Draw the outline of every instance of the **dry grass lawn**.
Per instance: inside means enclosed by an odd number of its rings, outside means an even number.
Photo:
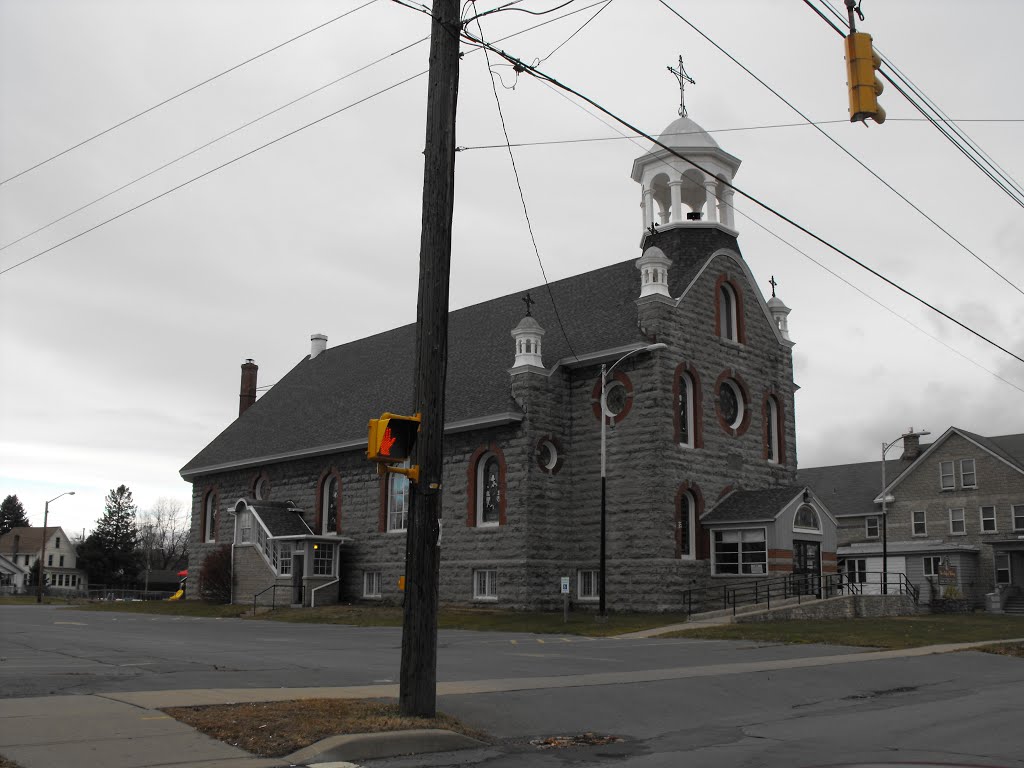
[[[22,768],[18,764],[0,755],[0,768]]]
[[[1024,658],[1024,643],[1009,643],[1007,644],[992,645],[983,647],[978,650],[994,654],[1012,656],[1010,657]]]
[[[397,703],[347,699],[312,699],[306,700],[168,708],[163,711],[178,720],[212,737],[261,757],[281,757],[331,736],[346,734],[432,728],[455,731],[483,741],[489,741],[486,735],[465,726],[454,718],[441,713],[431,719],[400,716]]]

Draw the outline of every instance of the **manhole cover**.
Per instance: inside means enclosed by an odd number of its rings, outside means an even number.
[[[550,749],[595,746],[600,746],[625,741],[622,737],[611,735],[599,735],[590,732],[574,735],[560,735],[530,740],[530,744],[540,749]]]

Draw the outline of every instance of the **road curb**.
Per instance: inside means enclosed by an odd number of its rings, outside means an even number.
[[[384,758],[423,753],[452,751],[487,746],[484,742],[458,733],[441,729],[423,729],[342,735],[330,737],[293,753],[284,759],[290,762],[299,764]]]

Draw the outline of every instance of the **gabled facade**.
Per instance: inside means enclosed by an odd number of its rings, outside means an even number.
[[[439,522],[442,602],[540,608],[560,605],[559,579],[570,576],[574,601],[596,604],[600,537],[601,365],[610,367],[607,389],[607,600],[611,609],[679,609],[685,590],[752,573],[712,575],[713,546],[704,518],[730,491],[793,487],[796,470],[793,376],[785,304],[766,301],[740,252],[726,189],[738,163],[689,119],[686,132],[673,123],[664,138],[684,152],[694,149],[722,175],[708,180],[652,152],[633,165],[642,189],[644,224],[640,257],[450,313],[442,516]],[[325,336],[313,336],[311,353],[251,407],[244,407],[254,366],[243,368],[243,414],[180,471],[194,487],[192,573],[213,548],[225,542],[233,547],[239,601],[284,589],[304,604],[355,598],[397,600],[404,562],[409,485],[400,475],[380,477],[365,459],[367,421],[383,412],[412,413],[413,325],[327,349]],[[824,533],[819,568],[834,567],[834,545]],[[274,513],[291,533],[276,532],[263,513],[275,503]],[[786,504],[765,498],[765,514],[775,518]]]
[[[47,527],[45,531],[47,539],[45,548],[46,558],[43,568],[45,582],[48,591],[68,594],[86,592],[88,588],[87,573],[77,568],[77,553],[61,527]],[[24,571],[18,584],[18,573],[12,573],[9,580],[12,587],[19,587],[18,592],[32,586],[31,574],[43,551],[43,527],[18,527],[0,537],[0,554]]]
[[[902,459],[886,462],[887,487],[881,492],[882,462],[804,469],[798,475],[834,508],[839,522],[840,569],[863,578],[876,591],[884,552],[890,574],[903,574],[920,589],[922,601],[961,595],[977,605],[996,603],[1000,609],[1007,599],[1024,592],[1024,434],[985,437],[952,426],[928,446],[918,446],[916,435],[907,440]],[[882,494],[886,495],[887,521],[882,515]]]

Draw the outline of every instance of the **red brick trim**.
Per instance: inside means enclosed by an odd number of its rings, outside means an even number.
[[[674,432],[674,440],[677,444],[681,444],[681,425],[680,410],[682,393],[680,385],[680,379],[684,374],[688,375],[693,387],[693,421],[691,425],[693,448],[703,448],[703,405],[702,392],[699,373],[695,367],[684,361],[679,364],[675,371],[673,381],[673,394],[674,412],[673,416]]]
[[[693,549],[693,555],[695,559],[707,559],[710,548],[710,542],[708,534],[700,523],[700,518],[704,512],[704,503],[703,496],[697,484],[686,481],[679,486],[676,493],[674,519],[675,555],[677,559],[682,558],[682,551],[681,528],[683,500],[686,493],[690,494],[694,502],[694,525],[691,533]]]
[[[770,460],[770,448],[768,436],[769,408],[768,402],[770,398],[774,399],[776,406],[776,422],[775,427],[779,452],[777,465],[784,466],[786,462],[786,440],[784,427],[785,423],[785,413],[782,399],[775,390],[769,389],[764,395],[762,401],[762,457],[766,460]]]
[[[626,418],[631,410],[633,402],[633,386],[628,376],[623,371],[613,371],[610,377],[607,377],[606,385],[614,381],[621,382],[627,393],[623,410],[609,420],[611,424],[618,424]],[[592,410],[595,418],[599,422],[602,416],[601,407],[601,379],[599,375],[594,385],[591,396]]]
[[[716,381],[714,390],[715,410],[718,421],[723,431],[735,437],[743,436],[749,428],[752,415],[752,405],[748,387],[740,375],[732,369],[726,369],[721,373]],[[743,416],[739,425],[734,430],[723,417],[719,404],[719,394],[721,387],[728,379],[735,382],[739,388],[743,399]]]
[[[338,483],[336,498],[335,502],[337,511],[336,528],[335,532],[339,534],[342,532],[342,480],[340,472],[332,465],[322,473],[317,484],[316,505],[316,511],[314,531],[320,533],[323,522],[324,494],[332,477],[337,477]]]
[[[499,527],[507,524],[507,467],[504,455],[496,442],[492,442],[488,445],[477,448],[471,456],[467,466],[467,527],[477,528],[477,477],[479,464],[487,455],[492,454],[497,458],[499,470]]]
[[[212,495],[213,501],[213,507],[216,519],[214,525],[212,542],[217,542],[220,524],[219,505],[219,493],[216,486],[209,486],[203,493],[201,497],[200,524],[201,522],[199,534],[200,543],[208,543],[206,536],[207,522],[206,513],[208,500]]]
[[[743,293],[736,281],[731,278],[727,273],[721,273],[718,278],[715,285],[715,299],[714,330],[715,334],[720,336],[721,318],[721,286],[726,283],[732,289],[736,303],[736,334],[738,343],[746,345],[744,300]]]

